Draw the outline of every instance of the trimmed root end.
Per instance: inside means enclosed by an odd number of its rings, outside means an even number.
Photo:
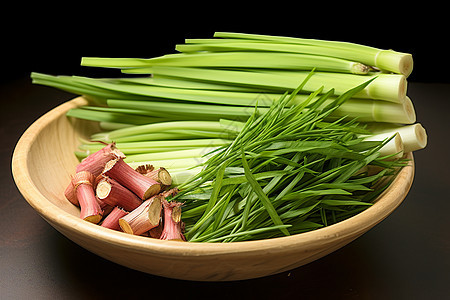
[[[158,174],[159,179],[162,184],[166,186],[170,186],[172,183],[172,178],[170,174],[166,169],[161,167]]]
[[[173,208],[171,218],[172,216],[172,220],[176,223],[179,223],[181,220],[181,211],[182,211],[180,206],[177,206]]]
[[[405,124],[412,124],[416,122],[416,115],[413,103],[409,97],[405,97],[405,99],[403,103],[403,108],[405,112],[406,120]]]
[[[92,216],[88,216],[84,218],[84,220],[92,223],[97,224],[101,221],[102,217],[102,215],[90,215]]]
[[[414,131],[416,135],[417,139],[418,145],[420,148],[421,149],[425,148],[427,144],[427,134],[425,128],[420,124],[416,124],[414,128]]]
[[[361,63],[354,63],[351,68],[351,73],[354,74],[360,75],[364,75],[368,74],[371,69],[372,68],[366,65]]]
[[[119,225],[123,232],[130,234],[133,234],[134,233],[132,228],[131,227],[128,222],[122,219],[119,219]]]
[[[156,183],[152,185],[147,189],[147,190],[144,195],[144,199],[142,200],[145,200],[157,194],[161,191],[161,184],[157,183]]]
[[[399,72],[407,77],[412,73],[413,67],[413,59],[411,54],[407,54],[409,55],[405,55],[400,59],[399,66]]]
[[[118,158],[116,159],[112,159],[107,162],[104,167],[104,169],[102,173],[104,174],[113,168],[116,163],[117,163],[119,159]]]
[[[101,180],[97,185],[96,190],[96,195],[97,195],[99,199],[105,199],[110,194],[111,190],[111,184],[109,183],[105,180]]]
[[[154,197],[153,201],[152,202],[149,207],[148,212],[148,219],[150,223],[156,227],[160,222],[162,205],[162,202],[160,197]]]
[[[398,74],[401,74],[407,77],[412,73],[413,65],[413,59],[411,54],[407,53],[398,52],[391,50],[382,50],[377,53],[375,60],[375,64],[377,68]]]
[[[400,78],[399,76],[399,82],[398,87],[399,85],[398,92],[398,96],[400,100],[401,103],[405,101],[407,93],[407,86],[408,88],[407,80],[405,76],[401,76]]]

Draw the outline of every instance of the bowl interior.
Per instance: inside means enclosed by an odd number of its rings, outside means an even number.
[[[73,152],[79,143],[79,138],[87,138],[90,134],[99,130],[97,123],[88,121],[66,118],[65,113],[70,109],[88,103],[84,98],[79,97],[55,108],[36,121],[23,135],[17,145],[13,156],[12,169],[15,181],[22,195],[36,211],[55,228],[72,240],[88,250],[117,263],[142,271],[166,277],[193,280],[233,280],[254,278],[277,273],[297,267],[321,257],[347,244],[377,224],[390,214],[405,198],[411,186],[414,174],[413,157],[409,154],[412,163],[401,171],[390,188],[384,192],[373,206],[356,216],[334,225],[314,231],[288,237],[266,240],[223,244],[219,243],[194,243],[170,242],[134,236],[106,229],[79,219],[79,209],[65,199],[63,193],[78,162]],[[172,267],[167,268],[168,261]]]
[[[67,118],[63,112],[75,106],[82,105],[85,100],[79,97],[76,101],[66,103],[51,111],[43,118],[29,131],[25,137],[32,139],[28,144],[29,150],[24,160],[25,164],[17,172],[25,172],[29,177],[29,181],[34,185],[35,191],[40,193],[47,201],[66,212],[74,216],[79,216],[79,209],[73,205],[64,198],[64,191],[70,181],[70,176],[74,174],[75,168],[79,162],[74,154],[74,150],[80,142],[79,138],[86,138],[94,132],[99,130],[97,123],[79,119]]]

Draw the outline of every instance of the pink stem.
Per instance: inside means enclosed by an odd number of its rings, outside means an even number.
[[[142,204],[142,200],[138,196],[115,180],[104,175],[98,182],[96,189],[96,193],[98,198],[102,201],[109,205],[114,206],[118,206],[122,208],[127,211],[131,211],[135,209]]]
[[[95,177],[102,173],[103,170],[106,163],[112,159],[119,158],[119,157],[123,158],[126,156],[116,148],[115,143],[111,143],[106,146],[98,151],[89,155],[89,156],[82,160],[80,164],[78,164],[76,168],[76,172],[84,171],[88,171],[92,173]]]
[[[164,212],[164,225],[163,230],[160,237],[161,240],[169,240],[186,241],[186,240],[182,232],[181,211],[181,207],[182,203],[176,202],[169,202],[164,199],[162,203]]]
[[[80,218],[93,223],[97,224],[101,220],[103,212],[97,199],[94,190],[93,185],[94,177],[90,172],[86,171],[82,171],[77,173],[76,173],[72,179],[72,182],[75,188],[77,198],[81,209],[80,214]]]
[[[161,184],[143,175],[124,162],[122,158],[117,158],[119,159],[110,160],[106,165],[104,169],[103,174],[110,177],[114,179],[127,188],[136,194],[140,199],[145,200],[159,193],[161,189]]]
[[[141,235],[146,232],[153,228],[157,227],[160,222],[161,210],[161,196],[155,195],[149,199],[144,201],[140,206],[119,220],[119,224],[122,230],[127,233],[137,235]]]
[[[79,206],[78,200],[76,194],[75,189],[72,183],[73,182],[70,182],[64,192],[64,195],[68,201],[70,201],[73,205],[78,206]]]
[[[128,212],[116,206],[113,209],[103,221],[101,225],[103,227],[119,231],[121,230],[119,224],[119,219],[123,217],[128,214]]]

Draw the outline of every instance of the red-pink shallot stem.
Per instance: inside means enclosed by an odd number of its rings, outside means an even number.
[[[161,167],[157,169],[156,169],[151,165],[146,164],[148,165],[137,166],[136,171],[154,180],[159,183],[160,183],[164,186],[170,186],[172,183],[172,179],[170,174],[165,168]]]
[[[161,240],[167,240],[186,241],[186,240],[182,232],[181,211],[181,207],[182,203],[178,202],[169,202],[165,199],[162,201],[164,214],[163,220],[164,224],[163,230],[160,237]]]
[[[122,230],[127,233],[137,235],[141,235],[147,232],[153,228],[157,227],[160,222],[162,205],[161,204],[161,196],[156,195],[146,200],[137,208],[125,216],[119,219],[119,224]]]
[[[114,159],[119,157],[124,158],[125,156],[121,151],[117,149],[115,143],[109,143],[103,148],[96,152],[91,154],[80,162],[76,167],[76,172],[87,171],[93,174],[94,178],[101,174],[103,170],[105,165],[109,160]],[[64,196],[74,205],[79,206],[74,187],[71,182],[67,187],[64,192]],[[94,187],[95,189],[96,184],[95,182]]]
[[[65,198],[73,204],[73,205],[78,206],[79,206],[78,200],[76,194],[74,186],[71,180],[64,192],[64,194]]]
[[[115,143],[111,143],[96,152],[91,154],[87,157],[81,161],[82,162],[76,166],[76,172],[84,171],[85,170],[91,172],[95,177],[102,173],[104,169],[105,164],[112,159],[121,158],[125,158],[125,155],[121,151],[117,149]]]
[[[140,199],[145,200],[159,193],[161,189],[161,184],[145,176],[134,169],[125,162],[124,162],[122,158],[117,158],[107,162],[103,171],[103,174],[116,180],[122,185],[130,190],[136,194]]]
[[[128,214],[128,212],[118,207],[114,207],[110,213],[108,215],[103,221],[101,225],[103,227],[111,229],[118,231],[122,231],[121,230],[119,223],[119,219],[123,217]]]
[[[160,239],[163,229],[163,224],[161,223],[156,227],[152,228],[148,233],[149,233],[149,237],[157,239]]]
[[[173,188],[162,192],[161,194],[164,198],[168,198],[168,197],[177,195],[179,191],[180,190],[176,187]]]
[[[138,206],[142,204],[142,200],[130,190],[122,185],[117,181],[113,179],[103,175],[98,181],[96,189],[96,194],[99,199],[109,205],[114,206],[118,206],[122,208],[127,211],[131,211],[138,207]]]
[[[77,198],[81,209],[80,214],[80,218],[95,224],[99,223],[102,217],[103,212],[97,199],[93,188],[94,178],[93,174],[87,171],[82,171],[75,174],[72,179],[72,183],[75,189]]]

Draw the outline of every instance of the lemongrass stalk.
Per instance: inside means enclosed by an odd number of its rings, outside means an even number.
[[[204,120],[208,119],[213,120],[224,118],[246,118],[254,112],[255,108],[232,105],[199,104],[197,103],[176,103],[153,101],[114,100],[107,100],[109,107],[114,108],[132,107],[153,114],[155,113],[168,114],[176,119],[176,116],[185,114],[192,118]],[[260,95],[250,95],[249,99],[257,104],[257,97]],[[268,108],[258,107],[259,113],[263,113]]]
[[[404,102],[400,104],[398,103],[393,103],[385,101],[372,101],[364,99],[350,99],[331,113],[331,117],[339,118],[344,117],[355,118],[360,122],[381,122],[405,124],[413,124],[416,120],[416,113],[412,102],[409,97],[406,97]],[[325,103],[331,103],[328,99]]]
[[[225,32],[216,32],[213,37],[226,38],[252,39],[294,44],[299,44],[314,45],[334,49],[342,49],[359,56],[362,63],[379,68],[380,69],[408,76],[411,74],[413,67],[413,60],[411,54],[389,50],[380,49],[373,47],[347,42],[300,38],[252,34]]]
[[[132,135],[138,134],[149,133],[162,132],[168,130],[200,130],[207,129],[210,131],[221,132],[225,131],[223,127],[218,121],[174,121],[172,122],[163,122],[143,125],[120,129],[113,131],[108,133],[109,138],[113,140],[116,138]]]
[[[195,44],[204,44],[208,43],[215,44],[227,44],[235,42],[242,42],[244,41],[248,43],[259,43],[257,44],[264,42],[264,41],[253,39],[233,38],[188,38],[184,39],[185,44],[190,44],[188,45]]]
[[[123,160],[132,166],[136,166],[137,164],[142,165],[152,165],[156,169],[163,167],[169,170],[174,169],[189,168],[197,166],[205,162],[208,158],[200,157],[190,157],[188,158],[175,158],[169,159],[147,160],[139,160],[139,161],[131,159],[125,159]],[[165,153],[161,153],[160,152],[161,156]]]
[[[118,84],[119,81],[96,79],[81,77],[73,77],[72,80],[76,82],[80,81],[86,84],[111,92],[112,94],[108,99],[150,100],[153,98],[164,98],[168,99],[221,104],[236,105],[243,105],[254,104],[261,92],[249,94],[242,92],[226,93],[220,90],[206,90],[178,88],[172,88],[157,86],[146,85],[129,83],[130,84]]]
[[[137,119],[144,118],[143,121],[145,121],[148,123],[152,121],[152,118],[148,118],[148,111],[144,110],[140,110],[135,108],[124,107],[118,108],[114,107],[96,106],[86,105],[81,107],[82,109],[92,111],[104,112],[108,112],[126,115],[131,115],[133,119]],[[153,113],[152,117],[158,117],[157,121],[160,122],[163,120],[171,119],[166,115],[168,114],[159,114],[158,112],[154,112],[156,113]],[[149,121],[145,119],[146,118],[150,119],[149,120]]]
[[[385,137],[391,135],[396,132],[401,136],[404,147],[404,153],[415,151],[426,148],[428,137],[425,128],[419,123],[409,125],[387,124],[377,124],[373,123],[368,125],[368,129],[377,135],[381,137]]]
[[[333,115],[339,117],[348,116],[352,118],[356,118],[363,122],[369,122],[373,121],[380,122],[393,122],[405,124],[409,124],[414,123],[416,118],[414,108],[411,100],[407,96],[402,104],[368,99],[362,99],[352,98],[348,100],[335,111]],[[197,111],[200,119],[202,113],[222,119],[233,117],[234,120],[248,117],[255,112],[255,108],[236,106],[224,106],[190,103],[176,103],[178,104],[160,102],[146,101],[141,101],[109,100],[108,104],[114,107],[134,107],[151,112],[154,107],[162,111],[186,112],[193,112]],[[308,96],[304,94],[295,96],[293,103],[298,104],[304,102]],[[280,98],[281,94],[265,94],[264,100]],[[259,102],[256,111],[262,114],[269,109],[265,107],[259,107]],[[334,97],[325,103],[330,103]]]
[[[392,134],[394,135],[373,135],[365,137],[365,140],[370,141],[383,141],[387,139],[391,139],[384,145],[379,149],[380,157],[389,156],[390,159],[394,158],[395,159],[400,158],[403,156],[404,152],[404,146],[400,134],[396,133]]]
[[[123,123],[115,122],[103,121],[99,121],[99,126],[102,131],[110,131],[124,128],[132,126],[132,124]]]
[[[87,85],[91,85],[113,93],[108,99],[146,100],[161,99],[181,100],[185,101],[242,106],[268,106],[280,97],[280,93],[284,93],[288,89],[294,88],[310,74],[306,72],[289,72],[277,71],[253,72],[170,67],[155,67],[156,71],[188,81],[195,79],[233,86],[253,87],[256,92],[238,92],[215,90],[207,90],[175,88],[136,84],[120,84],[119,81],[76,77],[70,79],[76,83],[82,81]],[[404,76],[399,75],[381,74],[363,90],[354,97],[387,100],[393,102],[402,102],[406,97],[407,84]],[[305,90],[316,90],[324,85],[324,92],[330,89],[334,89],[336,95],[342,94],[347,88],[351,88],[372,78],[372,76],[360,76],[351,74],[316,72],[305,86]],[[267,93],[268,88],[276,89],[277,93]]]
[[[126,94],[92,86],[80,82],[76,82],[72,76],[55,76],[39,73],[34,72],[31,73],[32,83],[35,84],[53,87],[61,90],[80,95],[82,95],[98,104],[104,104],[106,99],[113,98],[123,98]],[[133,99],[143,99],[143,97],[138,95],[133,95]]]
[[[116,143],[117,147],[127,156],[132,154],[152,152],[160,152],[169,151],[184,150],[202,147],[218,147],[228,145],[232,140],[216,139],[193,139],[191,140],[174,140],[154,141],[134,142],[120,143]],[[78,146],[79,150],[90,151],[92,152],[101,149],[102,145],[96,144],[82,144]]]
[[[403,103],[399,104],[386,101],[382,101],[367,99],[360,99],[352,98],[348,100],[337,109],[332,115],[339,117],[347,116],[352,118],[356,118],[363,122],[392,122],[406,124],[410,124],[415,122],[416,118],[414,107],[410,98],[406,97]],[[205,113],[209,111],[211,115],[217,114],[217,118],[221,117],[225,118],[233,115],[240,118],[250,116],[256,109],[244,108],[237,106],[226,106],[227,113],[221,114],[221,110],[216,105],[201,105],[193,103],[186,103],[179,106],[187,111],[194,111],[197,109],[204,109]],[[113,106],[122,106],[129,105],[129,107],[137,107],[144,110],[146,109],[151,110],[155,102],[139,101],[125,101],[116,100],[108,102]],[[172,109],[177,112],[178,106],[174,105],[165,106],[165,103],[160,102],[155,106],[160,106],[160,110],[168,110]],[[297,95],[292,103],[299,104],[307,99],[307,95]],[[257,111],[262,114],[268,109],[264,107],[258,107]],[[276,99],[275,93],[269,96]],[[331,102],[333,97],[327,102],[327,104]]]
[[[141,154],[129,155],[124,159],[127,163],[136,162],[150,162],[164,159],[165,160],[180,159],[191,158],[195,158],[200,159],[200,158],[208,156],[211,152],[216,151],[220,147],[200,147],[186,150],[173,151],[162,153],[147,153]]]
[[[120,58],[114,57],[116,58],[110,57],[82,57],[81,62],[81,66],[96,67],[112,68],[131,67],[145,67],[149,66],[147,58]]]
[[[155,66],[153,69],[154,74],[184,78],[188,80],[199,80],[209,82],[219,82],[224,84],[250,86],[252,87],[269,88],[280,91],[292,91],[303,81],[310,75],[310,72],[271,71],[257,72],[230,70],[206,69],[182,67]],[[366,98],[389,101],[397,103],[403,102],[406,95],[407,84],[405,76],[396,74],[378,74],[370,84],[354,96],[356,98]],[[314,92],[322,86],[325,92],[333,88],[336,95],[340,95],[352,88],[374,78],[373,76],[363,76],[351,74],[336,73],[316,72],[306,83],[302,91],[304,93]]]
[[[153,141],[160,140],[171,140],[194,139],[201,138],[224,139],[230,139],[235,136],[228,132],[218,132],[202,130],[171,130],[158,133],[153,133],[132,135],[123,137],[115,138],[115,141],[120,143],[125,142]],[[105,136],[102,140],[106,140]],[[120,127],[116,129],[121,129]]]
[[[125,68],[135,68],[150,67],[159,65],[166,66],[197,67],[232,68],[251,68],[303,70],[307,70],[316,69],[317,71],[340,72],[358,74],[367,74],[370,68],[360,63],[332,57],[303,54],[268,52],[264,53],[260,52],[234,52],[230,53],[225,52],[221,53],[176,54],[170,54],[158,57],[148,59],[122,58],[108,58],[84,57],[81,64],[85,66]]]
[[[255,90],[251,88],[247,88],[238,86],[234,86],[204,82],[196,81],[192,81],[174,78],[163,76],[158,76],[154,76],[134,77],[126,77],[118,79],[119,82],[147,85],[164,87],[173,88],[179,88],[193,90],[205,90],[224,91],[251,92],[255,92]],[[127,68],[121,72],[123,73],[127,73]]]
[[[140,115],[125,113],[103,110],[93,110],[82,108],[74,108],[69,110],[66,114],[66,116],[81,119],[103,122],[109,122],[126,124],[133,125],[140,125],[144,124],[155,123],[169,120],[168,118],[164,118],[158,117]]]

